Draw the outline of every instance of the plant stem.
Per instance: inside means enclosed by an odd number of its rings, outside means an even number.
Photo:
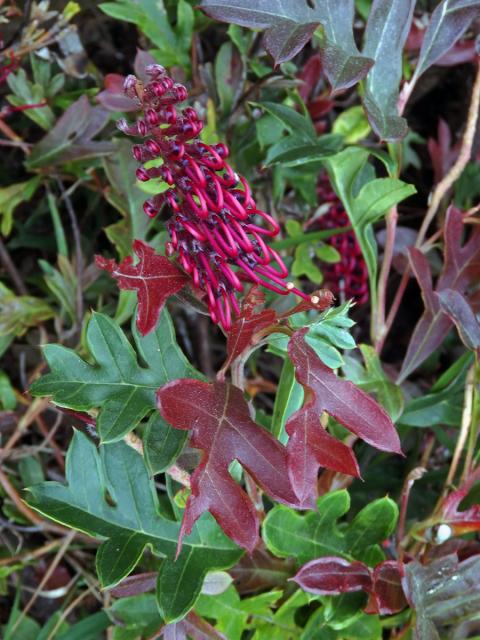
[[[450,468],[445,482],[444,493],[445,493],[454,480],[463,449],[467,440],[470,428],[472,425],[473,394],[475,371],[475,364],[469,370],[467,374],[464,397],[464,406],[462,416],[461,426]]]
[[[378,354],[383,344],[382,338],[385,330],[386,302],[388,280],[391,268],[393,257],[398,217],[398,211],[395,205],[388,213],[386,221],[386,237],[384,255],[378,282],[378,296],[376,309],[372,309],[373,315],[372,322],[373,330],[372,340],[374,343]]]
[[[445,176],[436,186],[431,195],[430,203],[418,234],[414,247],[425,250],[425,237],[429,227],[439,208],[444,197],[459,177],[470,159],[476,128],[480,106],[480,65],[479,63],[473,88],[471,101],[468,112],[466,128],[463,136],[461,148],[456,162]],[[394,321],[407,286],[411,271],[410,266],[407,264],[386,320],[383,334],[377,346],[377,351],[379,354]]]
[[[473,461],[474,453],[480,425],[480,395],[478,391],[480,384],[480,365],[478,359],[474,366],[473,382],[471,391],[472,399],[471,428],[470,428],[464,467],[462,475],[462,482],[465,482],[472,471],[474,466]]]
[[[270,246],[276,250],[280,250],[296,246],[305,243],[312,243],[320,240],[324,240],[336,235],[342,234],[352,230],[352,226],[347,226],[343,227],[338,227],[326,230],[299,234],[292,237],[270,243]]]
[[[17,291],[21,295],[28,295],[28,291],[24,283],[22,278],[19,273],[14,264],[5,245],[0,236],[0,261],[8,273]]]

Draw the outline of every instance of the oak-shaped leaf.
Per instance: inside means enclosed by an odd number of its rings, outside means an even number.
[[[168,312],[164,310],[156,330],[147,336],[141,336],[134,325],[132,330],[138,357],[125,335],[115,322],[103,314],[94,313],[88,325],[86,333],[86,344],[95,364],[89,364],[73,350],[59,345],[45,345],[44,354],[51,371],[36,381],[31,388],[31,393],[36,396],[51,396],[57,405],[80,411],[98,409],[97,428],[103,442],[112,442],[120,439],[138,425],[140,421],[155,409],[155,391],[171,379],[200,375],[190,365],[176,343],[174,331]],[[170,445],[174,439],[178,445],[170,448],[175,454],[186,436],[166,425],[160,425],[156,428],[169,430]]]
[[[240,486],[235,482],[229,472],[229,466],[233,460],[237,460],[268,495],[281,502],[296,505],[297,501],[288,477],[286,449],[267,431],[258,425],[251,419],[248,406],[240,389],[230,384],[217,382],[212,384],[197,380],[181,379],[166,384],[157,393],[158,407],[163,418],[177,429],[191,430],[190,445],[203,451],[202,459],[191,479],[191,494],[188,498],[179,539],[179,550],[181,548],[183,536],[189,533],[197,519],[207,510],[212,514],[228,536],[251,553],[259,541],[258,532],[259,520],[254,506]]]
[[[120,289],[136,291],[138,299],[137,318],[137,326],[140,333],[144,336],[154,329],[158,321],[162,309],[167,299],[184,287],[189,277],[164,256],[156,254],[153,248],[140,240],[134,240],[133,249],[139,261],[134,265],[132,256],[128,256],[119,264],[112,259],[107,259],[97,255],[95,259],[97,266],[109,272],[116,279]]]
[[[233,360],[239,356],[254,343],[255,336],[265,329],[276,322],[277,316],[275,309],[264,309],[265,297],[264,293],[254,286],[249,292],[242,305],[241,312],[234,321],[232,326],[227,336],[227,358],[222,368],[224,370],[229,367]]]
[[[365,563],[357,561],[350,562],[340,557],[331,556],[312,560],[301,568],[293,579],[303,590],[316,595],[337,595],[359,591],[365,591],[370,597],[365,610],[370,613],[391,614],[400,611],[408,605],[401,585],[402,575],[402,565],[394,561],[388,561],[380,563],[372,570]]]
[[[311,511],[303,515],[283,505],[277,505],[268,513],[263,525],[263,539],[268,549],[275,555],[282,558],[293,557],[300,565],[317,558],[327,556],[339,556],[349,561],[360,560],[373,567],[384,560],[385,556],[379,545],[394,532],[398,516],[398,507],[389,497],[375,500],[361,510],[347,526],[343,523],[339,526],[338,520],[347,514],[350,508],[350,499],[347,490],[340,490],[326,494],[317,500],[317,511]]]
[[[175,553],[181,524],[165,517],[160,511],[155,489],[141,455],[123,442],[100,446],[100,451],[82,432],[75,432],[67,456],[66,472],[67,485],[56,482],[43,482],[28,489],[28,503],[33,509],[58,522],[103,540],[96,557],[96,568],[103,588],[114,586],[132,571],[139,561],[146,546],[162,559],[157,584],[157,602],[163,618],[169,622],[182,618],[193,605],[200,592],[206,574],[209,570],[230,568],[238,559],[242,553],[222,532],[211,516],[205,515],[184,541],[182,552],[175,561]]]
[[[371,397],[350,382],[339,377],[323,363],[312,348],[306,343],[305,338],[308,328],[295,332],[289,342],[288,351],[291,360],[295,367],[296,380],[304,387],[307,400],[303,407],[289,418],[286,425],[286,430],[290,437],[287,445],[290,480],[298,497],[301,501],[316,495],[316,484],[319,467],[324,467],[355,476],[359,475],[358,465],[351,449],[328,433],[320,424],[320,416],[325,411],[350,431],[366,442],[381,450],[401,453],[399,438],[391,419],[382,407]]]
[[[280,0],[202,0],[201,7],[211,18],[255,29],[265,29],[264,45],[273,58],[276,65],[290,59],[303,48],[312,36],[316,28],[321,24],[322,32],[319,36],[320,53],[324,71],[329,81],[333,91],[341,91],[355,84],[365,76],[373,63],[372,59],[360,54],[353,36],[354,0],[324,0],[314,3],[298,0],[287,2]]]
[[[420,286],[425,309],[413,332],[398,380],[399,383],[406,378],[428,358],[441,344],[454,324],[442,307],[441,296],[445,290],[457,291],[462,297],[467,291],[470,285],[480,275],[480,230],[478,226],[473,230],[468,240],[462,245],[462,238],[464,230],[462,213],[452,205],[447,212],[444,229],[444,262],[442,271],[437,280],[435,289],[433,288],[431,268],[425,255],[418,249],[410,248],[410,260],[414,274]]]

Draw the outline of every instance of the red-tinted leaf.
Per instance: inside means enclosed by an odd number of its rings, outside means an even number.
[[[137,595],[151,591],[155,589],[158,576],[158,572],[148,572],[150,573],[145,573],[128,576],[117,585],[109,591],[114,597],[124,597]]]
[[[458,507],[460,503],[467,495],[474,483],[480,480],[480,467],[471,473],[466,482],[457,490],[451,493],[445,498],[442,509],[442,522],[449,525],[455,535],[460,535],[470,532],[480,530],[480,504],[476,504],[465,511],[458,511]]]
[[[203,451],[202,461],[191,477],[192,492],[187,501],[179,539],[180,550],[183,536],[190,532],[195,521],[207,510],[211,513],[228,536],[251,553],[258,542],[258,515],[247,495],[233,479],[228,470],[230,463],[236,459],[265,491],[276,500],[294,506],[297,501],[288,478],[286,449],[268,432],[254,422],[250,416],[248,406],[241,391],[232,385],[217,382],[212,384],[190,379],[180,379],[167,384],[157,392],[159,410],[164,419],[177,429],[192,430],[190,444]]]
[[[133,257],[128,256],[119,265],[112,259],[106,259],[100,256],[95,257],[96,265],[109,272],[116,279],[120,289],[137,291],[138,300],[137,325],[140,334],[145,335],[154,329],[158,320],[161,311],[168,297],[180,290],[188,281],[188,277],[164,256],[155,254],[154,250],[142,241],[136,239],[133,244],[133,249],[138,258],[137,264],[133,264]]]
[[[400,453],[400,442],[390,417],[373,399],[350,382],[337,377],[334,372],[321,361],[304,339],[307,329],[302,329],[294,334],[289,343],[289,355],[295,367],[297,381],[305,387],[307,402],[304,407],[291,416],[286,425],[290,438],[287,446],[291,481],[300,500],[314,496],[316,492],[316,481],[318,468],[322,466],[353,475],[358,475],[358,467],[353,453],[351,449],[327,433],[320,424],[320,415],[325,411],[352,432],[378,449]]]
[[[342,593],[358,591],[366,591],[370,596],[364,612],[385,615],[399,612],[408,605],[402,586],[402,579],[403,565],[395,561],[386,561],[379,564],[372,570],[362,562],[355,561],[351,562],[339,557],[324,557],[312,561],[303,566],[293,579],[304,590],[317,595],[338,595]]]
[[[433,288],[431,271],[427,259],[419,250],[414,248],[410,250],[410,258],[413,270],[421,288],[425,311],[416,326],[412,336],[398,381],[402,381],[407,377],[430,355],[440,346],[453,324],[449,317],[442,310],[439,297],[434,294],[449,289],[454,290],[463,295],[472,281],[473,283],[480,272],[480,228],[475,228],[467,242],[462,247],[462,237],[464,229],[462,213],[452,206],[447,212],[444,235],[445,239],[444,264],[442,272],[438,279],[435,292]]]
[[[257,287],[253,287],[245,299],[242,308],[242,312],[235,320],[227,337],[227,360],[221,369],[226,369],[231,363],[236,358],[240,355],[250,346],[254,343],[254,335],[276,322],[276,312],[272,309],[261,309],[265,300],[265,295]]]
[[[351,562],[339,557],[331,557],[327,556],[309,562],[300,569],[293,579],[305,591],[318,595],[336,595],[349,592],[362,591],[370,591],[372,587],[372,579],[369,568],[362,562]]]
[[[443,119],[439,119],[438,128],[437,141],[433,138],[429,138],[427,142],[427,146],[434,171],[435,184],[443,178],[454,163],[458,155],[460,145],[458,143],[452,147],[452,137],[450,129],[447,123]]]
[[[445,289],[437,294],[442,309],[456,325],[460,337],[467,348],[476,351],[480,348],[480,325],[472,308],[464,296],[457,291],[450,289]]]
[[[373,572],[373,585],[372,594],[366,609],[367,613],[377,613],[383,615],[392,614],[402,610],[408,605],[402,586],[402,574],[400,568],[404,566],[395,561],[385,561],[376,566]]]
[[[120,111],[124,112],[139,111],[139,105],[132,99],[125,95],[123,85],[124,85],[125,77],[118,74],[106,74],[104,81],[105,89],[96,95],[96,99],[104,108],[110,111]]]
[[[318,53],[311,56],[303,66],[298,77],[303,83],[298,89],[299,94],[304,102],[307,103],[309,98],[317,86],[322,73],[323,67],[321,57]]]
[[[282,588],[285,587],[286,580],[294,573],[295,563],[293,558],[277,558],[261,547],[257,547],[252,555],[244,554],[238,564],[228,571],[234,580],[235,585],[240,594],[245,594],[278,587]]]

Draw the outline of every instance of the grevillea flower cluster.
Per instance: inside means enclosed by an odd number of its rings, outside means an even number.
[[[328,239],[327,243],[334,247],[340,255],[339,262],[322,265],[322,270],[324,277],[324,286],[328,287],[338,299],[354,299],[359,305],[368,301],[369,292],[368,285],[368,271],[360,247],[353,231],[349,230],[344,233],[337,234]],[[333,190],[327,175],[321,175],[317,189],[319,201],[323,206],[328,206],[328,210],[317,220],[318,227],[323,230],[349,226],[350,222],[343,205]]]
[[[184,271],[189,274],[195,287],[204,292],[211,318],[227,331],[232,326],[232,317],[240,312],[237,296],[243,292],[245,282],[260,285],[280,294],[293,292],[304,298],[310,299],[285,280],[289,274],[279,254],[266,242],[279,233],[278,223],[267,213],[258,208],[246,179],[235,172],[227,161],[229,150],[224,143],[207,145],[199,137],[203,124],[194,108],[189,106],[178,108],[178,104],[186,100],[188,92],[183,85],[174,83],[161,65],[149,65],[145,71],[150,80],[145,84],[132,75],[126,78],[124,88],[126,95],[138,103],[138,108],[144,113],[131,125],[124,118],[118,122],[119,129],[126,134],[144,139],[142,143],[133,145],[133,155],[141,165],[135,174],[141,182],[160,177],[170,186],[167,190],[148,199],[144,205],[144,212],[154,218],[165,205],[172,214],[167,223],[170,240],[165,247],[167,255],[175,258]]]

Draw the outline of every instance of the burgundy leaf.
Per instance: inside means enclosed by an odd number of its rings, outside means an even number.
[[[298,498],[302,500],[315,495],[318,468],[322,466],[353,475],[359,476],[359,472],[355,457],[351,449],[327,433],[320,424],[320,415],[325,411],[352,432],[368,443],[382,450],[401,453],[400,442],[390,417],[373,399],[350,382],[337,377],[333,371],[323,363],[304,339],[308,328],[295,332],[289,343],[289,355],[295,367],[297,380],[305,389],[307,401],[303,408],[292,415],[285,426],[290,437],[287,445],[290,477]]]
[[[442,506],[442,522],[449,525],[455,535],[460,535],[474,531],[480,531],[480,504],[476,504],[472,506],[465,511],[458,511],[459,504],[467,495],[474,483],[480,480],[480,466],[476,470],[471,473],[465,483],[457,490],[449,494],[445,499]]]
[[[104,108],[110,111],[121,111],[123,112],[138,111],[139,107],[137,103],[132,99],[125,95],[124,88],[125,77],[119,74],[112,73],[106,75],[104,81],[105,89],[96,95],[96,99]]]
[[[370,591],[372,587],[372,579],[369,568],[363,562],[350,562],[342,558],[328,556],[313,560],[304,565],[292,579],[304,590],[315,595],[336,595],[349,592],[362,591]]]
[[[462,212],[452,206],[448,209],[445,225],[445,234],[444,264],[442,272],[438,279],[435,292],[433,288],[431,270],[428,262],[424,255],[416,248],[410,249],[410,257],[412,268],[421,288],[425,311],[416,326],[412,336],[398,380],[399,383],[406,378],[440,346],[453,324],[450,318],[446,315],[441,307],[438,295],[444,290],[451,289],[463,295],[480,272],[480,227],[475,228],[467,242],[462,245],[462,236],[464,229]]]
[[[234,579],[235,585],[240,594],[246,594],[255,592],[262,590],[285,587],[287,579],[294,573],[295,563],[293,558],[277,558],[260,546],[256,548],[252,555],[244,554],[237,564],[229,572]]]
[[[253,287],[243,302],[241,314],[235,320],[227,336],[227,359],[222,368],[223,370],[230,366],[231,362],[240,355],[250,346],[254,343],[255,334],[257,334],[269,326],[275,323],[276,319],[276,312],[272,309],[261,309],[265,299],[265,295],[257,287]]]
[[[373,572],[373,587],[371,596],[366,609],[366,613],[376,613],[382,615],[392,614],[402,610],[408,605],[402,586],[402,574],[401,569],[403,565],[396,561],[385,561],[376,566]]]
[[[189,533],[197,519],[207,510],[211,513],[228,536],[251,553],[259,541],[258,532],[259,520],[255,509],[247,495],[233,479],[228,471],[230,463],[236,459],[268,494],[278,501],[295,506],[297,501],[288,478],[286,449],[269,433],[251,419],[248,406],[241,391],[232,385],[218,382],[211,384],[198,380],[180,379],[163,386],[157,393],[158,407],[163,418],[177,429],[192,430],[190,442],[192,446],[203,451],[202,461],[191,477],[192,492],[187,501],[178,543],[181,549],[183,536]]]
[[[457,291],[450,289],[445,289],[437,294],[442,309],[456,325],[460,337],[467,348],[476,351],[480,348],[480,325],[472,308],[463,295]]]
[[[155,254],[154,249],[138,239],[133,242],[133,249],[138,258],[137,264],[133,264],[133,257],[128,256],[119,265],[112,259],[106,259],[97,255],[95,259],[97,266],[109,272],[117,281],[120,289],[137,291],[138,300],[137,321],[137,327],[141,334],[145,335],[154,329],[158,320],[161,311],[168,297],[179,291],[188,281],[188,277],[182,272],[164,256]]]
[[[128,576],[117,585],[108,591],[115,597],[122,597],[133,596],[155,590],[158,574],[157,572],[148,572],[150,573],[145,573]]]

